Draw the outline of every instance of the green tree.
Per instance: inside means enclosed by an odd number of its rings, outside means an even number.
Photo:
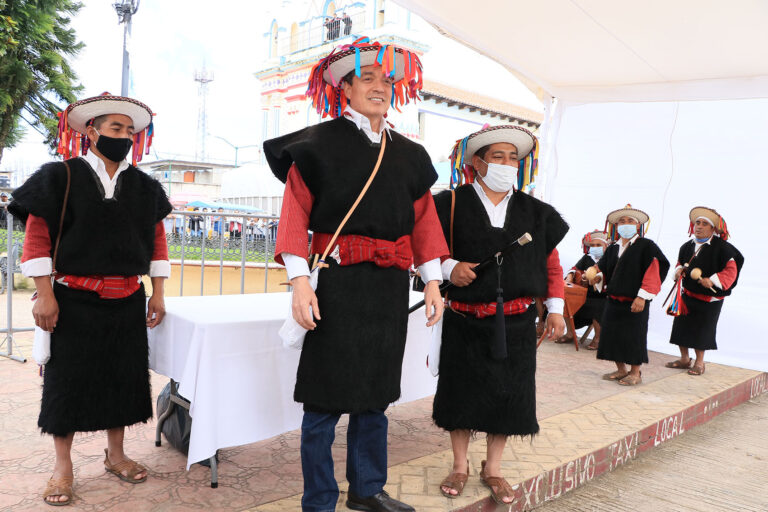
[[[4,150],[17,144],[23,136],[22,120],[44,135],[49,146],[54,150],[57,133],[57,113],[63,109],[56,102],[72,103],[82,87],[77,82],[77,77],[67,60],[82,49],[83,43],[78,41],[74,30],[69,26],[71,17],[77,13],[82,5],[74,0],[0,0],[0,161]]]

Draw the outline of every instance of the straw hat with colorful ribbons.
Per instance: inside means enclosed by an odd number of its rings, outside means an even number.
[[[417,54],[406,49],[390,44],[383,45],[378,42],[370,42],[370,38],[362,37],[350,44],[339,46],[313,66],[309,76],[306,96],[311,98],[313,106],[323,117],[330,116],[335,119],[343,114],[348,101],[341,87],[342,78],[351,71],[355,71],[356,76],[361,76],[360,67],[378,65],[386,76],[393,78],[391,106],[400,112],[399,107],[419,98],[418,93],[423,86],[421,62]]]
[[[460,185],[474,182],[474,169],[472,165],[472,158],[479,149],[492,144],[503,142],[513,144],[517,148],[519,161],[517,190],[525,190],[533,184],[538,172],[538,160],[539,146],[537,138],[528,130],[520,126],[514,125],[503,125],[491,127],[486,125],[480,130],[456,142],[450,155],[451,165],[451,174],[450,187],[455,188]]]
[[[133,122],[134,128],[132,155],[132,161],[134,165],[142,159],[143,154],[148,154],[153,139],[154,131],[152,120],[154,114],[148,106],[143,103],[131,98],[119,96],[114,96],[106,92],[99,96],[83,99],[68,106],[59,116],[57,152],[67,159],[86,154],[91,143],[86,135],[86,130],[96,117],[111,114],[121,114],[130,117]]]
[[[697,206],[692,209],[689,214],[690,223],[689,228],[689,235],[692,235],[695,221],[701,218],[710,223],[715,229],[715,233],[719,235],[721,239],[728,240],[730,235],[725,221],[721,215],[715,210],[711,208],[701,206]]]
[[[607,245],[611,242],[608,232],[600,230],[594,230],[584,235],[582,239],[582,245],[585,255],[588,251],[590,242],[595,241],[600,241]]]
[[[632,207],[631,204],[627,204],[625,207],[611,212],[607,215],[605,229],[609,234],[610,239],[614,241],[618,239],[618,235],[616,227],[618,222],[621,217],[630,217],[635,219],[640,227],[639,233],[641,237],[646,233],[649,223],[649,216],[641,210]]]

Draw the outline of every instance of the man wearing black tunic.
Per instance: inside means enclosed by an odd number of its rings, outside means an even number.
[[[574,327],[578,329],[592,324],[594,331],[592,342],[586,348],[590,350],[597,350],[601,331],[600,322],[605,305],[605,282],[600,282],[590,286],[583,273],[600,259],[609,245],[608,232],[595,230],[586,234],[582,240],[582,247],[585,253],[572,268],[565,277],[565,282],[588,286],[586,301],[573,316]],[[568,332],[555,343],[570,343],[575,333]],[[580,282],[576,282],[575,276],[577,272],[581,273]],[[569,330],[571,325],[566,324]]]
[[[415,97],[421,86],[421,67],[417,56],[404,49],[370,42],[365,38],[338,49],[317,64],[310,75],[308,94],[317,108],[335,119],[263,143],[266,156],[275,176],[286,184],[276,244],[276,261],[284,263],[293,288],[292,315],[306,329],[293,399],[304,404],[301,451],[304,491],[301,510],[314,512],[335,510],[339,492],[334,473],[331,449],[335,427],[341,414],[348,413],[347,448],[348,509],[375,511],[413,511],[411,507],[392,498],[383,490],[387,475],[387,418],[383,411],[400,396],[400,383],[408,317],[409,271],[412,262],[419,266],[424,281],[428,326],[440,319],[443,305],[438,289],[441,278],[439,258],[448,252],[438,221],[430,189],[437,176],[424,148],[387,127],[384,117],[395,93],[395,106]],[[333,245],[324,267],[320,268],[316,292],[308,282],[307,229],[313,232],[311,254],[322,254],[374,169],[383,144],[384,150],[379,171]]]
[[[562,335],[565,325],[562,317],[564,284],[556,246],[567,232],[567,224],[551,206],[520,191],[523,187],[523,173],[535,174],[536,137],[520,126],[506,125],[483,129],[457,142],[452,157],[455,177],[462,173],[468,183],[438,194],[435,199],[439,218],[452,255],[442,262],[443,276],[455,285],[447,291],[439,368],[439,378],[433,406],[433,418],[438,426],[450,432],[454,458],[452,471],[441,484],[441,493],[452,499],[461,493],[468,476],[467,450],[472,431],[487,432],[487,460],[482,461],[481,478],[499,504],[510,504],[515,493],[501,474],[501,457],[508,435],[531,436],[538,432],[535,392],[536,337],[534,297],[545,297],[547,307],[546,332],[553,338]],[[532,242],[508,250],[488,268],[473,270],[478,263],[513,243],[526,232],[532,236]],[[495,341],[504,343],[506,356],[496,353]],[[499,319],[504,323],[504,333],[495,332]],[[503,301],[503,311],[498,311],[498,299]]]
[[[729,238],[726,222],[716,210],[705,207],[694,207],[689,214],[690,224],[689,233],[695,237],[681,246],[675,271],[675,278],[678,279],[684,273],[680,286],[682,291],[680,299],[684,304],[675,317],[669,342],[678,345],[681,353],[680,359],[667,363],[665,367],[685,369],[692,375],[701,375],[705,372],[704,356],[705,350],[717,350],[716,329],[724,298],[730,294],[737,283],[744,259],[740,252],[726,240]],[[696,268],[701,271],[701,277],[696,281],[691,276],[691,271]],[[691,368],[692,360],[689,355],[689,347],[695,350],[695,361]]]
[[[620,385],[636,385],[642,382],[640,366],[648,362],[647,345],[647,334],[650,302],[658,293],[669,268],[668,261],[654,242],[644,237],[644,225],[650,220],[646,213],[628,205],[624,208],[614,211],[606,217],[613,240],[620,239],[609,247],[596,266],[597,275],[589,282],[593,285],[604,278],[606,285],[607,300],[601,324],[602,332],[596,358],[615,362],[617,371],[603,375],[604,380],[618,381]],[[626,365],[632,368],[627,372]]]
[[[53,434],[56,457],[54,472],[44,494],[45,503],[57,505],[71,504],[73,475],[70,453],[74,432],[108,430],[105,468],[126,482],[139,483],[147,479],[146,469],[128,458],[123,451],[124,427],[147,420],[152,416],[148,363],[147,327],[157,326],[164,316],[163,284],[170,271],[162,219],[172,210],[161,184],[125,160],[133,144],[134,163],[152,139],[152,113],[148,106],[132,99],[107,94],[73,103],[61,116],[59,152],[67,158],[85,152],[82,157],[46,164],[15,191],[9,211],[27,224],[21,271],[35,280],[37,297],[33,310],[37,327],[50,333],[51,356],[45,367],[41,408],[38,424],[43,433]],[[147,305],[141,275],[150,274],[154,291]],[[61,234],[59,228],[68,180],[70,184]]]

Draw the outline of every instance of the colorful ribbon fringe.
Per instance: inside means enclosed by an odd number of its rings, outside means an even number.
[[[418,92],[423,88],[422,65],[418,56],[408,50],[391,45],[382,45],[378,42],[370,42],[369,37],[362,37],[349,44],[340,46],[336,48],[327,56],[314,65],[309,76],[306,97],[310,98],[316,110],[323,118],[330,116],[334,119],[342,115],[348,102],[340,83],[341,77],[334,77],[331,73],[329,68],[332,58],[340,54],[354,50],[355,58],[355,76],[361,76],[361,66],[360,57],[361,49],[369,47],[379,48],[375,62],[382,67],[382,72],[387,76],[392,77],[396,76],[396,51],[401,52],[404,58],[404,77],[400,80],[393,84],[391,106],[399,112],[401,106],[420,99]],[[325,83],[323,76],[328,69],[332,84]]]
[[[671,304],[667,310],[667,314],[674,316],[681,316],[686,315],[688,311],[684,301],[682,297],[682,286],[683,276],[682,274],[676,282]]]

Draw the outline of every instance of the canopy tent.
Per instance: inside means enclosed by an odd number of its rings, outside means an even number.
[[[768,286],[768,277],[761,271],[768,250],[760,215],[755,213],[768,184],[763,162],[768,130],[768,24],[768,1],[748,0],[732,3],[690,0],[633,2],[610,0],[548,0],[534,3],[517,0],[492,0],[476,3],[470,8],[457,0],[394,0],[436,26],[441,32],[500,62],[525,83],[545,104],[546,118],[540,134],[542,140],[541,181],[536,191],[562,211],[572,229],[558,249],[566,269],[580,256],[580,237],[594,228],[602,228],[606,213],[629,202],[652,215],[648,236],[656,241],[674,265],[680,245],[687,239],[687,212],[695,205],[713,206],[725,216],[733,236],[731,240],[747,258],[737,289],[725,302],[719,325],[719,351],[708,353],[707,360],[768,371],[768,352],[763,348],[761,315],[768,304],[762,297]],[[675,355],[678,347],[668,344],[671,321],[660,305],[672,284],[668,277],[658,299],[651,304],[649,348]],[[471,73],[471,65],[457,62],[464,73]]]

